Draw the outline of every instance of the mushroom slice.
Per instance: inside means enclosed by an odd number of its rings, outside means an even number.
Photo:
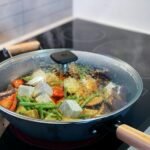
[[[119,109],[127,104],[127,102],[123,99],[121,99],[123,98],[116,94],[115,93],[114,91],[113,95],[110,96],[106,102],[108,106],[109,104],[109,106],[112,110],[116,110]]]
[[[106,113],[110,113],[111,111],[107,104],[103,103],[98,111],[98,115],[101,115]]]

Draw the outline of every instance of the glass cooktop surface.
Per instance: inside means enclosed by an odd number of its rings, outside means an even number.
[[[33,38],[38,40],[41,44],[41,49],[58,48],[71,48],[75,50],[87,51],[96,53],[103,54],[119,58],[127,62],[137,70],[141,76],[143,80],[144,87],[143,92],[141,96],[137,102],[132,106],[126,114],[124,114],[121,121],[122,121],[134,127],[144,131],[150,126],[150,70],[149,66],[150,62],[150,36],[145,34],[139,33],[134,32],[112,27],[94,23],[78,19],[77,19],[63,25],[39,35]],[[119,150],[123,150],[128,149],[128,146],[116,138],[115,133],[110,132],[104,136],[96,140],[90,144],[85,144],[84,148],[88,150],[92,149],[97,150],[101,148],[104,149]],[[12,130],[14,129],[10,125],[6,130],[3,135],[0,139],[0,149],[20,149],[24,150],[26,149],[30,150],[30,149],[34,150],[41,149],[34,146],[30,143],[29,145],[24,141],[20,140]],[[56,147],[50,146],[46,149],[56,149]],[[83,147],[81,148],[71,147],[71,149],[83,149]],[[81,145],[84,144],[79,142],[75,144]],[[18,137],[23,136],[22,134]],[[65,149],[65,145],[64,148],[61,149]]]

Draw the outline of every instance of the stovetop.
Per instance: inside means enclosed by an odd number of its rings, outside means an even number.
[[[137,70],[141,76],[143,80],[144,85],[144,89],[142,94],[138,101],[137,101],[123,117],[123,122],[124,122],[143,131],[150,126],[150,71],[149,67],[150,61],[149,57],[150,55],[150,36],[145,34],[137,33],[125,30],[99,24],[78,19],[68,23],[56,28],[52,30],[39,35],[33,38],[41,42],[41,49],[58,48],[71,48],[75,50],[87,51],[97,53],[113,56],[121,59],[127,62]],[[125,150],[128,146],[124,144],[115,137],[115,134],[111,133],[107,135],[102,139],[90,145],[85,147],[87,150],[92,149],[96,150],[103,147],[103,149],[120,150]],[[39,148],[34,147],[23,142],[16,138],[9,128],[8,128],[0,139],[0,149],[26,149],[30,150],[30,149],[34,150]]]

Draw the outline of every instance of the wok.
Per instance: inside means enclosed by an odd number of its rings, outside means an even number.
[[[29,136],[38,139],[49,141],[76,141],[85,140],[96,136],[96,133],[99,133],[99,129],[103,127],[110,121],[127,112],[130,107],[137,101],[142,92],[143,86],[141,78],[137,72],[128,64],[118,59],[103,55],[88,52],[76,51],[72,51],[78,58],[77,62],[84,64],[88,64],[98,68],[107,68],[110,74],[109,75],[112,79],[115,82],[126,87],[127,89],[127,104],[119,109],[111,113],[106,114],[95,118],[69,122],[63,121],[46,121],[42,120],[34,119],[24,116],[17,114],[2,107],[0,107],[0,112],[3,116],[9,120],[11,124],[24,133]],[[1,91],[5,89],[10,82],[18,77],[41,67],[44,67],[55,62],[49,57],[52,53],[57,52],[64,51],[64,49],[49,49],[45,50],[42,50],[28,53],[19,55],[9,59],[5,61],[0,64],[0,77],[1,81],[0,88]],[[150,136],[143,133],[125,124],[112,124],[111,126],[115,125],[116,129],[116,136],[121,140],[139,149],[146,150],[150,149]]]

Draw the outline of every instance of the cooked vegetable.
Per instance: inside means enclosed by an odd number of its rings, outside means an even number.
[[[20,104],[17,108],[16,112],[20,114],[24,114],[27,110],[24,106],[21,105]]]
[[[35,97],[41,94],[44,94],[45,93],[49,95],[50,97],[52,94],[52,89],[47,83],[43,82],[39,82],[35,87],[33,95]]]
[[[82,111],[82,109],[78,103],[76,101],[72,100],[64,100],[64,101],[60,106],[59,108],[61,112],[62,112],[65,117],[71,117],[75,118],[79,116]]]
[[[85,105],[87,106],[92,106],[100,104],[103,102],[103,97],[99,96],[100,97],[95,97],[90,101]]]
[[[105,103],[103,103],[99,109],[98,112],[99,115],[102,115],[106,113],[110,113],[112,111],[110,107]]]
[[[108,75],[106,69],[93,68],[89,66],[72,63],[73,64],[69,64],[69,68],[68,72],[64,75],[59,71],[58,66],[52,65],[48,68],[39,69],[23,76],[13,81],[11,84],[14,88],[11,87],[10,91],[6,89],[6,91],[0,93],[0,105],[10,110],[15,112],[35,119],[52,120],[75,121],[75,120],[91,118],[99,116],[114,111],[123,106],[127,103],[123,100],[126,99],[126,92],[124,87],[113,82]]]
[[[20,105],[19,105],[16,111],[17,113],[30,117],[39,119],[37,118],[39,118],[39,114],[37,110],[35,109],[27,110],[24,106]]]
[[[31,86],[29,86],[21,85],[20,87],[19,85],[18,91],[18,95],[21,96],[32,97],[33,93],[35,88]]]
[[[0,101],[0,106],[2,106],[12,111],[14,111],[15,110],[17,105],[16,94],[13,94],[1,100]]]
[[[29,117],[35,118],[38,119],[39,117],[38,111],[35,109],[30,109],[32,110],[25,111],[23,114]]]
[[[0,101],[0,105],[8,109],[10,108],[13,102],[13,100],[14,96],[10,95],[12,96],[8,96],[8,97],[1,100]]]
[[[47,95],[49,94],[44,93],[40,95],[35,98],[35,100],[39,103],[47,103],[51,100],[49,96]]]
[[[14,88],[12,88],[3,92],[0,92],[0,99],[4,99],[3,98],[11,95],[16,92]]]
[[[47,109],[52,109],[57,107],[51,102],[47,103],[43,103],[29,102],[20,102],[19,105],[21,105],[25,107],[26,107],[30,108],[28,107],[35,108],[40,109],[38,108]]]
[[[80,79],[81,79],[87,76],[87,74],[88,76],[91,70],[89,66],[84,66],[86,65],[82,66],[84,65],[75,65],[75,66],[80,77]]]
[[[117,110],[117,109],[122,107],[127,104],[126,103],[126,102],[122,100],[122,99],[119,94],[118,96],[117,93],[115,91],[112,93],[113,94],[109,96],[107,100],[105,100],[105,104],[106,102],[112,110]]]
[[[17,100],[18,98],[19,102],[35,102],[35,100],[34,99],[30,97],[22,96],[17,95]]]
[[[14,99],[12,104],[10,108],[9,109],[9,110],[14,111],[15,111],[17,104],[16,94],[15,96],[14,94]]]
[[[56,74],[57,73],[54,73],[50,72],[46,74],[46,82],[51,86],[57,86],[58,85],[59,86],[60,85],[62,81],[60,79]]]
[[[52,97],[54,97],[56,99],[60,99],[64,97],[64,92],[63,87],[58,86],[54,86],[56,87],[53,87],[53,93]]]
[[[80,85],[79,81],[74,78],[70,77],[68,79],[67,77],[64,81],[64,87],[67,92],[71,94],[76,93],[77,93],[80,87]]]
[[[27,82],[28,80],[29,82],[32,78],[32,76],[30,75],[26,76],[25,76],[20,79],[22,79]]]
[[[34,86],[40,82],[44,81],[43,77],[39,76],[41,77],[35,77],[28,81],[27,84],[29,85],[33,85]]]
[[[114,91],[116,87],[117,89],[117,85],[111,82],[109,82],[109,83],[105,88],[107,91],[108,95],[111,95],[113,93],[113,89]]]
[[[32,75],[32,78],[39,77],[43,78],[44,82],[46,79],[46,75],[44,71],[40,69],[39,69],[35,71],[34,71]]]
[[[99,93],[94,93],[88,97],[81,105],[81,107],[83,107],[92,100],[94,99],[92,98],[95,98],[99,96]]]
[[[12,82],[13,87],[18,88],[19,88],[19,86],[24,84],[24,81],[21,79],[17,79],[13,81]]]
[[[83,78],[82,80],[83,86],[87,89],[85,90],[89,93],[91,93],[97,90],[98,86],[97,85],[97,81],[94,79],[90,77],[85,77],[87,78]]]
[[[83,111],[83,114],[85,114],[91,117],[95,117],[98,112],[98,110],[90,109],[85,108]]]
[[[45,120],[62,120],[62,114],[57,110],[53,110],[50,112],[43,111],[46,115]]]

